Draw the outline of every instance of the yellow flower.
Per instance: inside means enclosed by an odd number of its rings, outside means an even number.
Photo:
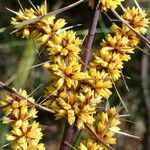
[[[121,123],[119,118],[118,115],[117,109],[114,107],[110,109],[106,112],[98,115],[96,127],[96,131],[99,136],[108,144],[116,144],[116,138],[113,137],[115,133],[115,131],[119,131],[121,129],[117,126]]]
[[[21,11],[17,12],[17,16],[13,18],[12,19],[11,24],[16,26],[17,28],[16,33],[18,36],[22,36],[24,38],[33,38],[37,40],[37,42],[41,44],[41,45],[47,43],[47,42],[51,37],[51,36],[64,26],[65,26],[66,23],[64,19],[59,19],[55,21],[55,16],[51,16],[45,17],[40,20],[33,23],[30,23],[30,19],[34,19],[38,17],[46,14],[47,13],[47,9],[43,5],[39,7],[38,5],[37,10],[31,8],[29,9],[25,9],[25,11]],[[25,21],[29,21],[29,24],[19,27],[19,24],[20,26],[22,22],[24,22]],[[18,24],[18,28],[17,26]]]
[[[36,148],[40,147],[44,150],[45,150],[44,146],[40,144],[38,144],[40,140],[42,137],[41,128],[40,128],[38,123],[34,122],[31,125],[27,120],[22,122],[22,126],[18,127],[14,126],[11,131],[11,133],[7,135],[7,140],[9,141],[13,141],[13,144],[11,145],[12,149],[16,150],[17,149],[22,150],[26,150],[31,149],[31,146],[33,150],[35,149],[36,150]]]
[[[121,35],[126,37],[127,39],[128,37],[128,45],[132,47],[136,46],[139,42],[139,39],[136,34],[132,31],[124,24],[123,23],[122,27],[120,27],[115,24],[113,24],[111,28],[112,31],[116,34],[120,36]]]
[[[77,125],[78,129],[84,128],[84,124],[86,123],[91,124],[96,120],[93,117],[93,116],[96,112],[96,107],[97,105],[100,101],[95,98],[91,97],[91,95],[87,93],[86,94],[78,93],[78,92],[74,90],[70,90],[66,88],[61,89],[56,92],[52,92],[54,91],[54,89],[49,87],[49,88],[46,89],[49,90],[51,89],[51,91],[47,91],[45,97],[47,97],[47,101],[44,104],[45,106],[50,108],[54,110],[55,115],[56,119],[66,118],[67,119],[69,124],[73,124],[74,123]]]
[[[74,87],[72,88],[76,88],[78,84],[78,81],[74,79],[74,76],[80,72],[81,70],[81,66],[76,60],[76,63],[70,61],[67,63],[64,61],[61,62],[57,64],[53,64],[49,65],[48,64],[45,66],[48,71],[51,71],[49,72],[55,76],[52,76],[55,81],[55,87],[59,89],[60,88],[63,86],[67,86],[69,88]]]
[[[55,16],[50,16],[54,18],[53,19],[50,23],[49,20],[47,23],[46,21],[43,23],[39,22],[37,29],[39,28],[39,32],[40,34],[36,37],[32,37],[35,38],[36,39],[38,43],[42,45],[43,44],[47,44],[47,43],[51,37],[55,35],[58,31],[66,25],[66,23],[64,19],[61,19],[55,20]],[[32,34],[30,35],[32,36]]]
[[[119,131],[121,129],[117,126],[120,124],[120,121],[117,110],[114,106],[113,108],[111,108],[107,111],[100,114],[99,113],[97,117],[96,121],[97,120],[94,126],[92,126],[92,129],[96,131],[93,131],[104,141],[106,145],[109,145],[116,144],[116,138],[114,137],[115,133],[115,131]],[[95,137],[93,137],[93,134],[90,134],[90,138],[86,139],[88,140],[81,141],[79,147],[78,145],[78,150],[105,150],[107,149],[104,145],[97,141]]]
[[[76,55],[82,50],[79,47],[79,46],[81,43],[81,42],[78,37],[77,39],[75,35],[76,33],[72,31],[64,31],[60,33],[61,34],[55,35],[48,43],[48,45],[49,49],[48,47],[49,54],[54,56],[57,55],[66,56],[70,54],[75,55]]]
[[[130,59],[130,55],[129,54],[133,53],[134,48],[130,47],[129,44],[129,39],[127,37],[117,34],[114,36],[112,37],[109,33],[106,37],[106,40],[103,39],[102,43],[101,44],[102,47],[106,47],[110,52],[117,52],[115,53],[120,54],[120,59],[125,60],[123,61],[128,61]]]
[[[36,116],[37,112],[34,106],[33,106],[29,108],[26,97],[29,101],[34,102],[35,100],[31,97],[28,96],[26,91],[21,89],[17,92],[16,89],[14,89],[19,95],[25,98],[25,99],[18,97],[14,94],[6,93],[4,95],[3,100],[0,100],[0,104],[3,105],[3,109],[2,109],[7,117],[3,117],[3,123],[9,124],[11,125],[10,128],[11,130],[9,134],[7,134],[7,141],[12,141],[11,148],[14,150],[18,149],[19,150],[29,150],[32,146],[32,150],[45,150],[43,144],[38,144],[40,140],[42,137],[41,128],[39,127],[39,123],[38,123],[34,121],[33,123],[33,120]]]
[[[69,123],[69,124],[73,124],[75,121],[75,113],[73,109],[72,110],[72,106],[75,102],[76,95],[77,94],[73,93],[65,88],[63,90],[63,88],[57,91],[58,92],[53,92],[55,91],[52,86],[52,85],[47,88],[47,92],[45,93],[45,97],[47,97],[47,101],[44,104],[45,106],[50,108],[54,110],[56,118],[57,119],[64,118],[62,117],[67,118],[67,119]]]
[[[107,99],[110,97],[111,93],[111,91],[109,90],[112,86],[112,84],[108,73],[106,73],[103,69],[101,72],[96,70],[96,68],[91,68],[88,70],[88,74],[90,78],[84,79],[82,85],[84,87],[82,87],[85,93],[88,91],[89,92],[90,90],[94,90],[95,95],[92,96],[96,97],[103,97]]]
[[[38,144],[33,148],[32,144],[30,147],[28,147],[28,150],[45,150],[45,148],[44,144],[40,143]]]
[[[147,28],[149,25],[149,19],[146,18],[147,15],[145,11],[140,10],[137,8],[133,7],[131,8],[127,7],[125,10],[123,15],[122,16],[129,24],[130,25],[138,32],[143,33],[141,34],[145,34],[147,32]]]
[[[78,147],[78,150],[103,150],[103,149],[99,147],[98,143],[91,139],[86,140],[88,141],[82,141]]]
[[[3,100],[0,100],[0,103],[3,107],[3,109],[2,109],[7,116],[9,117],[8,115],[12,116],[13,120],[22,119],[26,119],[35,118],[36,116],[37,111],[36,111],[34,107],[30,109],[33,111],[28,111],[27,104],[27,100],[25,99],[20,99],[13,94],[6,93],[8,94],[4,94]],[[29,98],[27,99],[32,102],[36,101],[31,97],[28,97],[27,92],[24,90],[20,89],[18,93],[20,95],[26,98]],[[15,88],[14,90],[16,91]]]
[[[123,64],[120,54],[119,54],[115,52],[110,52],[110,50],[106,47],[104,47],[95,54],[94,55],[94,59],[90,64],[93,68],[95,67],[98,71],[102,71],[103,70],[107,73],[109,73],[111,77],[115,80],[117,80],[120,76],[120,71],[123,67]]]
[[[25,9],[24,11],[20,10],[19,11],[18,13],[17,11],[17,15],[16,17],[12,17],[11,24],[14,25],[19,25],[21,22],[36,18],[37,17],[43,15],[45,15],[47,12],[46,8],[42,5],[40,8],[38,5],[37,11],[31,8],[29,9]],[[28,25],[26,25],[20,28],[18,28],[16,33],[18,34],[16,35],[22,35],[23,39],[24,37],[29,38],[31,34],[31,33],[35,27],[30,24]],[[37,34],[39,34],[37,28],[36,30]],[[53,20],[53,17],[50,18]],[[35,25],[38,23],[33,24]],[[34,31],[35,33],[35,30]]]
[[[102,9],[105,11],[107,11],[109,9],[116,9],[120,4],[121,6],[121,2],[125,1],[123,0],[98,0],[100,1],[102,5]]]

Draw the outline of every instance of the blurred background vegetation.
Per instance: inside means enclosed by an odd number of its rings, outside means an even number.
[[[47,73],[43,70],[42,66],[32,67],[33,66],[41,63],[47,61],[47,54],[44,47],[39,47],[39,45],[32,40],[28,40],[19,38],[12,34],[9,34],[13,31],[10,25],[10,19],[14,14],[5,9],[6,7],[16,11],[18,11],[20,8],[17,0],[0,0],[0,81],[2,81],[9,85],[13,86],[18,89],[21,88],[25,88],[30,94],[35,88],[39,87],[32,95],[38,100],[43,94],[44,88],[50,83],[50,79]],[[132,57],[132,60],[128,62],[125,66],[123,71],[124,75],[130,77],[130,79],[126,79],[130,90],[128,92],[126,89],[123,80],[120,79],[116,84],[121,95],[128,107],[130,115],[126,120],[123,120],[122,131],[135,135],[140,136],[142,140],[135,140],[135,139],[118,135],[119,139],[115,149],[128,150],[136,150],[143,149],[148,150],[150,147],[150,111],[149,104],[150,106],[149,87],[150,80],[149,75],[149,56],[145,55],[137,49],[136,52]],[[39,116],[38,120],[43,128],[44,138],[43,140],[47,147],[47,150],[53,150],[58,149],[59,144],[62,134],[64,121],[55,121],[53,115],[39,110]],[[75,27],[74,30],[76,30],[78,35],[82,37],[86,34],[91,13],[90,7],[89,9],[86,2],[57,16],[67,19],[68,25],[72,25],[83,24],[79,27]],[[109,22],[107,17],[103,13],[100,17],[100,19],[94,43],[93,48],[97,48],[101,39],[110,31],[111,22]],[[77,1],[75,0],[48,0],[48,10],[52,11]],[[6,144],[5,137],[5,133],[7,133],[8,127],[0,124],[0,150],[3,150],[2,146]],[[148,14],[148,18],[150,15],[150,0],[138,0],[141,8],[145,9]],[[115,91],[113,91],[113,95],[111,96],[110,100],[112,104],[117,104],[119,100],[117,95]],[[24,8],[32,7],[28,0],[20,0]],[[129,0],[125,0],[124,6],[130,6],[134,5],[134,1]],[[36,5],[41,5],[43,2],[43,0],[31,0]],[[144,43],[140,44],[143,49],[147,50],[145,44]],[[148,36],[150,40],[150,35],[146,35]],[[109,14],[111,16],[113,15]]]

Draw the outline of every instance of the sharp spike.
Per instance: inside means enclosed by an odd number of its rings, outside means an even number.
[[[42,84],[41,84],[31,92],[28,96],[29,97],[36,91],[44,85]]]
[[[32,2],[31,0],[28,0],[29,2],[36,11],[38,12],[37,8],[35,6]]]
[[[108,72],[110,76],[110,80],[111,80],[114,87],[119,98],[124,107],[127,112],[128,112],[128,110],[120,94],[118,90],[112,77],[110,73],[111,72]]]
[[[21,10],[24,12],[23,6],[22,5],[20,1],[21,0],[17,0],[19,5],[20,5]]]

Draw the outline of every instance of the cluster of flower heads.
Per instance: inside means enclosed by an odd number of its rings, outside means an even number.
[[[105,145],[110,146],[108,145],[116,144],[116,138],[114,136],[116,131],[117,132],[121,129],[117,126],[121,123],[117,110],[118,112],[117,108],[114,107],[106,111],[108,112],[103,112],[100,114],[98,114],[95,125],[92,128],[92,129],[105,143]],[[78,150],[105,150],[108,148],[102,144],[91,134],[89,139],[85,141],[81,142],[78,148]]]
[[[107,79],[106,90],[103,86],[103,90],[105,90],[101,96],[106,98],[110,98],[109,97],[111,93],[109,89],[112,85],[112,80],[116,81],[117,80],[118,80],[121,75],[121,71],[123,68],[123,63],[131,59],[131,54],[135,52],[134,51],[140,40],[138,36],[123,23],[120,27],[114,23],[113,22],[111,29],[113,33],[113,35],[108,34],[102,41],[100,44],[101,48],[100,50],[93,54],[94,57],[92,61],[90,62],[89,67],[94,69],[98,72],[105,74],[105,78],[102,78],[102,83],[104,83],[104,79]],[[97,121],[96,122],[96,127],[94,127],[94,130],[97,134],[100,137],[104,140],[106,145],[111,145],[116,143],[116,139],[113,137],[115,132],[120,130],[117,126],[121,123],[120,122],[118,116],[113,114],[117,114],[115,108],[111,109],[105,113],[100,114]],[[149,25],[149,19],[146,18],[147,13],[146,15],[145,11],[140,10],[137,8],[133,7],[131,8],[127,7],[124,11],[123,15],[121,16],[135,31],[139,33],[144,34],[147,32],[147,28]],[[95,138],[91,138],[80,143],[79,150],[90,150],[88,149],[97,150],[103,150],[107,149],[106,147],[95,140]],[[110,9],[108,8],[112,9],[116,8],[112,5],[106,8]],[[119,1],[114,0],[113,2],[117,5]],[[103,4],[101,0],[102,6],[102,7],[105,11]],[[109,119],[111,115],[112,119]],[[91,2],[95,2],[93,1],[88,1]],[[109,124],[109,126],[106,125]],[[109,2],[111,1],[106,1]]]
[[[106,72],[114,81],[119,79],[118,78],[120,77],[124,62],[130,60],[131,58],[130,54],[134,53],[134,51],[136,47],[139,42],[139,39],[136,34],[132,31],[124,24],[120,27],[117,25],[113,23],[111,28],[113,33],[115,33],[112,35],[108,34],[102,41],[100,44],[101,48],[98,52],[94,54],[94,57],[91,63],[90,64],[91,67],[96,67],[97,70],[102,70]],[[124,10],[124,14],[122,16],[128,23],[130,25],[134,28],[134,30],[142,34],[145,34],[147,30],[147,28],[149,24],[149,20],[144,17],[146,17],[146,13],[145,12],[135,8],[136,7],[131,8],[131,10],[128,6],[128,8]]]
[[[111,96],[112,81],[118,80],[121,75],[121,71],[123,68],[123,64],[130,59],[130,54],[134,53],[135,46],[139,43],[139,39],[133,31],[131,31],[124,23],[120,26],[113,24],[111,28],[114,33],[113,35],[108,34],[104,40],[100,43],[101,48],[97,52],[93,54],[93,58],[89,64],[86,71],[83,71],[83,64],[80,57],[81,47],[82,41],[77,37],[75,32],[71,30],[67,31],[63,28],[67,22],[63,19],[59,19],[54,22],[55,16],[47,16],[38,21],[32,23],[21,27],[16,31],[17,35],[28,38],[33,38],[41,45],[45,44],[47,46],[47,50],[49,54],[49,63],[44,64],[44,68],[49,72],[52,83],[46,88],[45,95],[45,101],[43,105],[53,110],[56,119],[66,118],[66,119],[70,125],[75,123],[78,129],[84,128],[86,124],[93,124],[95,120],[94,115],[96,113],[98,104],[101,102],[101,99],[107,99]],[[99,115],[97,125],[95,126],[95,130],[100,137],[105,140],[107,145],[115,143],[115,138],[113,138],[114,130],[120,130],[116,126],[120,124],[116,114],[115,108],[113,108],[108,111]],[[149,21],[146,18],[146,13],[134,7],[125,9],[122,16],[134,29],[142,34],[146,33]],[[46,7],[42,6],[37,8],[37,10],[27,9],[24,12],[20,11],[16,17],[12,19],[12,24],[17,25],[32,18],[35,18],[46,13],[47,12]],[[109,0],[111,1],[101,0],[101,6],[103,10],[107,11],[107,9],[115,9],[124,0]],[[96,140],[92,139],[80,144],[80,150],[89,150],[91,145],[95,145],[95,150],[100,149],[105,149],[101,144],[99,145]],[[89,5],[93,7],[95,0],[89,0]],[[110,125],[106,128],[108,121]]]
[[[68,120],[69,124],[73,124],[76,120],[77,126],[78,128],[82,128],[84,127],[84,123],[88,123],[90,124],[94,122],[93,114],[96,113],[95,109],[98,102],[95,98],[94,95],[94,91],[88,89],[88,84],[86,81],[92,80],[91,76],[89,76],[87,72],[82,72],[82,66],[79,61],[79,53],[81,50],[79,46],[81,45],[81,40],[77,37],[76,36],[75,32],[71,31],[64,31],[58,34],[56,34],[50,39],[52,40],[48,42],[48,48],[50,59],[50,63],[45,64],[44,67],[49,71],[50,75],[51,78],[53,82],[47,88],[45,95],[45,98],[48,100],[43,104],[49,107],[55,111],[55,115],[57,119],[65,117]]]
[[[103,86],[107,90],[105,87],[110,87],[106,81],[102,86],[103,82],[98,80],[96,69],[93,73],[92,69],[86,72],[82,72],[82,65],[79,60],[80,59],[79,54],[81,50],[81,40],[77,37],[75,32],[71,31],[65,31],[62,27],[67,23],[63,19],[59,19],[54,22],[48,21],[53,19],[50,19],[56,16],[49,16],[43,18],[39,21],[20,27],[16,33],[28,38],[34,38],[38,43],[47,45],[47,49],[49,53],[49,57],[50,63],[47,63],[43,66],[49,71],[52,82],[47,88],[45,95],[46,102],[43,104],[47,107],[53,109],[55,113],[56,119],[62,118],[66,118],[70,124],[77,123],[77,128],[83,128],[85,123],[93,124],[94,120],[93,116],[96,112],[96,107],[100,100],[99,95],[97,94],[96,98],[94,90],[95,90],[99,93],[106,92],[103,90]],[[34,15],[36,14],[44,14],[39,12],[47,12],[46,8],[43,6],[37,8],[39,13],[36,12],[36,10],[28,9],[25,10],[21,16],[19,12],[18,16],[12,19],[12,24],[17,25],[31,18],[27,17],[26,20],[22,16],[30,16],[38,17]],[[99,72],[99,76],[102,81],[105,77],[104,74]],[[49,27],[51,29],[57,28],[57,30],[53,30],[51,34],[47,34],[47,31],[49,31]],[[28,36],[24,35],[24,30],[28,30]],[[95,86],[95,78],[99,83]],[[36,30],[36,36],[33,36],[33,32],[35,33]],[[40,41],[39,38],[45,40]],[[48,36],[47,35],[51,37],[44,38]],[[95,77],[91,77],[92,74]],[[93,89],[90,88],[92,85]],[[33,31],[33,27],[35,28]]]
[[[46,44],[49,39],[61,28],[64,26],[65,26],[66,23],[64,19],[60,19],[56,20],[55,17],[56,16],[51,16],[40,19],[40,21],[39,21],[25,25],[22,27],[21,23],[27,21],[31,19],[34,19],[40,16],[42,16],[46,14],[47,13],[47,9],[46,9],[43,4],[40,8],[38,5],[37,9],[30,8],[30,9],[21,10],[18,12],[17,13],[17,17],[13,18],[12,19],[11,24],[15,26],[16,26],[17,30],[16,31],[17,36],[21,36],[24,38],[31,38],[36,39],[38,43],[42,45],[42,44]],[[18,26],[16,25],[20,25],[20,27]]]
[[[7,141],[12,142],[11,147],[11,149],[16,150],[45,150],[45,148],[43,144],[38,142],[41,140],[42,136],[41,127],[40,129],[39,123],[35,121],[36,116],[37,112],[34,106],[29,106],[26,99],[20,98],[14,94],[6,93],[5,92],[3,99],[0,100],[0,104],[5,115],[2,119],[4,124],[10,124],[10,133],[6,135],[7,137]],[[18,93],[21,96],[25,98],[29,98],[27,99],[32,102],[36,101],[31,97],[28,97],[26,91],[20,89]]]

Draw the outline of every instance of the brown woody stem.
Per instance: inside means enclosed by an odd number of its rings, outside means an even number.
[[[98,0],[96,0],[93,11],[90,21],[88,34],[86,39],[85,48],[83,56],[83,61],[85,65],[84,64],[83,71],[86,71],[87,70],[87,66],[89,62],[91,49],[92,47],[94,37],[96,30],[98,19],[99,19],[100,7]],[[60,150],[69,150],[70,148],[69,144],[71,143],[72,139],[75,134],[77,130],[75,126],[76,125],[69,125],[67,122],[66,125],[64,133],[60,147]]]
[[[96,30],[97,24],[99,17],[100,9],[100,5],[98,1],[97,0],[97,4],[95,4],[92,16],[90,20],[90,22],[88,34],[86,39],[86,43],[83,57],[83,60],[86,65],[84,65],[83,71],[86,71],[87,69],[87,65],[89,62],[90,58],[90,54],[93,42],[94,37]]]
[[[69,150],[70,148],[69,144],[70,144],[74,135],[76,131],[76,129],[75,125],[69,125],[67,121],[65,127],[65,128],[61,143],[60,148],[60,150]]]

